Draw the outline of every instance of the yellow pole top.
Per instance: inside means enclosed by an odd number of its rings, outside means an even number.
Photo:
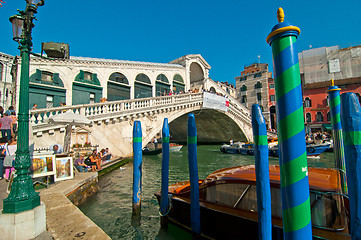
[[[331,79],[331,86],[334,86],[334,81],[335,80]]]
[[[284,14],[284,10],[280,7],[277,12],[277,18],[279,23],[283,22],[284,20],[285,15]]]

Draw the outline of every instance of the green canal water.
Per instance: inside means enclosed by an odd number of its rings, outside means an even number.
[[[143,156],[143,174],[142,181],[141,226],[137,227],[131,225],[132,201],[132,171],[133,165],[130,163],[102,177],[99,181],[100,191],[79,208],[92,220],[99,226],[113,239],[150,239],[173,240],[183,240],[192,239],[191,234],[176,227],[177,226],[170,225],[167,232],[160,231],[160,224],[158,211],[159,207],[153,192],[160,190],[161,178],[161,154],[154,156]],[[220,146],[212,145],[200,145],[198,148],[198,161],[199,179],[204,178],[217,169],[234,166],[254,164],[254,156],[248,156],[232,154],[224,154],[219,151]],[[188,171],[187,148],[185,145],[179,152],[170,152],[170,162],[169,183],[172,184],[178,181],[183,181],[189,178]],[[333,153],[322,153],[319,159],[311,158],[308,159],[308,166],[325,167],[333,167]],[[269,160],[270,164],[278,164],[278,159],[270,157]]]

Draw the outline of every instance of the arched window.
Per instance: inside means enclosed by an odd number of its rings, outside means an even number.
[[[209,92],[216,93],[216,91],[214,87],[211,87],[210,90],[211,91]]]
[[[107,100],[110,101],[115,101],[119,100],[130,99],[130,89],[129,82],[127,78],[124,74],[117,72],[111,74],[107,83]]]
[[[136,99],[141,98],[153,97],[152,96],[152,87],[151,82],[148,76],[142,73],[141,73],[136,76],[136,77],[134,85],[134,96]]]
[[[247,90],[247,86],[245,85],[244,84],[241,88],[241,92],[246,92]]]
[[[170,91],[170,85],[167,77],[163,74],[159,74],[156,79],[156,96],[160,96],[167,95]]]
[[[128,80],[124,74],[117,72],[112,74],[111,74],[109,78],[109,80],[115,82],[125,84],[129,85],[127,84],[129,84]]]
[[[327,121],[330,122],[331,121],[331,117],[330,112],[331,111],[327,112]]]
[[[311,113],[306,113],[306,122],[309,123],[312,121],[311,117]]]
[[[311,99],[307,97],[306,97],[304,101],[304,107],[307,108],[312,106],[311,101]]]
[[[258,81],[255,85],[255,89],[258,89],[262,88],[262,83]]]
[[[316,115],[316,122],[323,122],[323,114],[321,112],[317,112]]]
[[[173,78],[173,91],[176,93],[184,92],[185,86],[183,79],[179,74],[176,74]]]

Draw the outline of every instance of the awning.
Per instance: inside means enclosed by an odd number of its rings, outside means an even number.
[[[323,128],[325,128],[327,130],[332,130],[332,128],[331,124],[322,124]]]

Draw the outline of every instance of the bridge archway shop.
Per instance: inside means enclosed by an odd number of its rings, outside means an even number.
[[[80,70],[79,74],[75,77],[75,81],[73,82],[72,91],[72,105],[87,104],[92,103],[96,103],[100,102],[100,98],[102,97],[102,88],[100,85],[99,79],[97,78],[97,74],[81,70]]]
[[[136,99],[143,98],[152,97],[152,86],[150,78],[145,74],[141,73],[136,76],[134,84],[134,98]]]
[[[59,78],[59,73],[55,73],[48,71],[36,69],[36,72],[30,76],[29,83],[29,108],[31,109],[35,103],[40,108],[49,108],[56,107],[60,106],[60,103],[66,101],[66,90],[64,87],[63,81]]]
[[[111,74],[107,83],[107,100],[110,101],[114,101],[121,100],[130,99],[131,89],[130,85],[129,87],[129,82],[127,78],[124,74],[117,72],[112,74]]]

